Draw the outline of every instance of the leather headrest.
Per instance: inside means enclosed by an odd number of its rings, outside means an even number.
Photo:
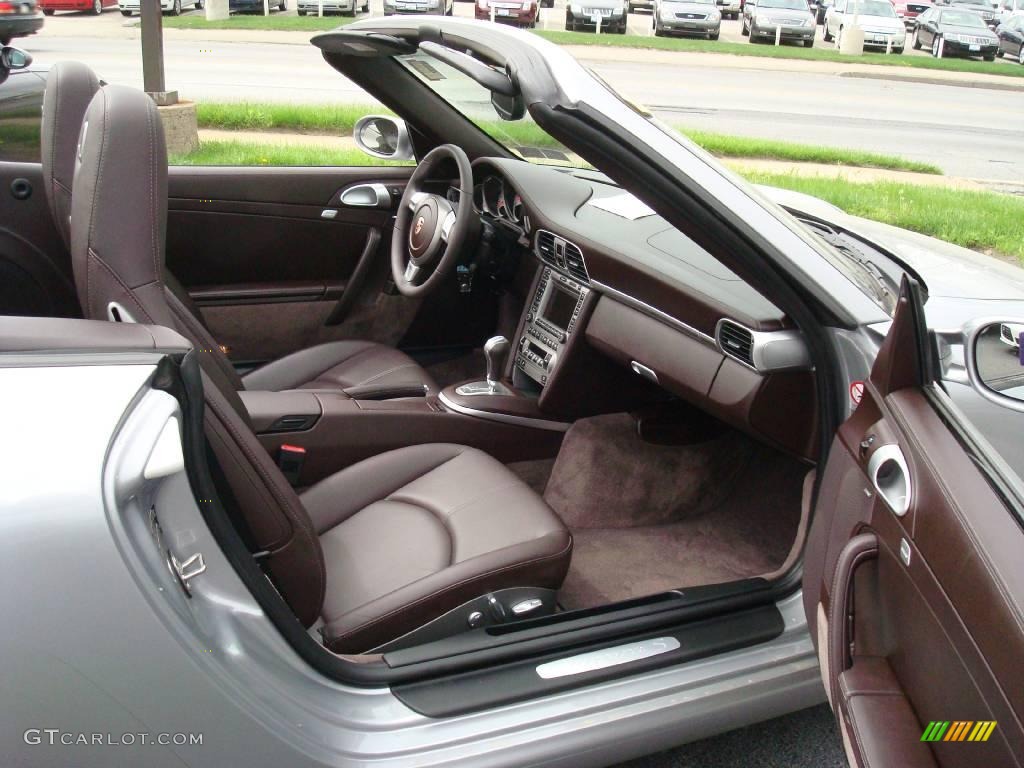
[[[163,294],[164,255],[167,211],[167,152],[158,110],[149,96],[132,88],[109,85],[98,91],[91,101],[82,124],[76,155],[71,218],[71,251],[77,291],[87,318],[106,319],[111,300],[121,303],[134,320],[175,327]]]
[[[76,149],[81,126],[87,107],[100,86],[100,81],[90,68],[78,62],[67,61],[58,63],[49,69],[44,95],[41,140],[41,157],[45,183],[45,191],[55,224],[65,243],[70,248],[69,221],[71,195],[75,166]]]

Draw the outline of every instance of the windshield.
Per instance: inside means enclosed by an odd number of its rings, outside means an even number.
[[[869,16],[896,18],[896,13],[894,8],[888,0],[861,0],[861,2],[855,2],[851,3],[847,10],[848,14],[858,13]]]
[[[803,0],[759,0],[757,7],[760,9],[782,9],[808,11],[808,4]]]
[[[550,136],[534,122],[528,112],[521,120],[505,121],[499,117],[491,103],[491,92],[470,77],[423,51],[395,58],[434,92],[504,147],[521,158],[532,163],[590,168],[588,164]]]
[[[940,23],[950,25],[987,28],[984,22],[977,14],[964,11],[946,11],[941,14]]]

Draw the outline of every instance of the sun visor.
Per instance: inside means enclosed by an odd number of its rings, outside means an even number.
[[[341,30],[313,36],[311,43],[326,53],[367,58],[377,58],[411,54],[417,51],[417,46],[399,37],[371,31],[351,31]]]

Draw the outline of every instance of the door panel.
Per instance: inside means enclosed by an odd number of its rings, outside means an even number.
[[[1024,673],[1020,662],[1024,657],[1024,530],[953,431],[947,397],[930,380],[923,323],[913,286],[909,282],[858,409],[839,430],[826,466],[805,558],[804,600],[831,701],[854,765],[1018,766],[1024,764]],[[896,514],[902,505],[885,502],[880,491],[892,490],[902,471],[909,502],[906,514]],[[933,721],[950,723],[940,742],[921,742],[926,728]],[[969,740],[983,722],[997,723],[985,741]]]
[[[412,169],[407,167],[381,168],[210,168],[178,167],[170,168],[167,267],[191,293],[215,339],[227,348],[233,362],[244,365],[270,360],[311,345],[342,338],[361,338],[394,345],[406,334],[420,303],[382,293],[389,276],[391,209],[342,205],[339,193],[352,185],[378,182],[384,184],[396,202]]]

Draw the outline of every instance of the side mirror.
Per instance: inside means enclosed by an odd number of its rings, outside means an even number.
[[[372,157],[398,161],[414,160],[415,155],[406,122],[397,117],[373,115],[361,118],[356,123],[353,130],[353,138],[357,146]]]
[[[1010,320],[983,320],[975,322],[967,331],[965,342],[965,360],[969,379],[972,387],[988,400],[1013,410],[1024,411],[1024,319]]]
[[[0,68],[9,71],[27,68],[33,61],[32,56],[28,53],[15,47],[4,45],[0,51]]]

